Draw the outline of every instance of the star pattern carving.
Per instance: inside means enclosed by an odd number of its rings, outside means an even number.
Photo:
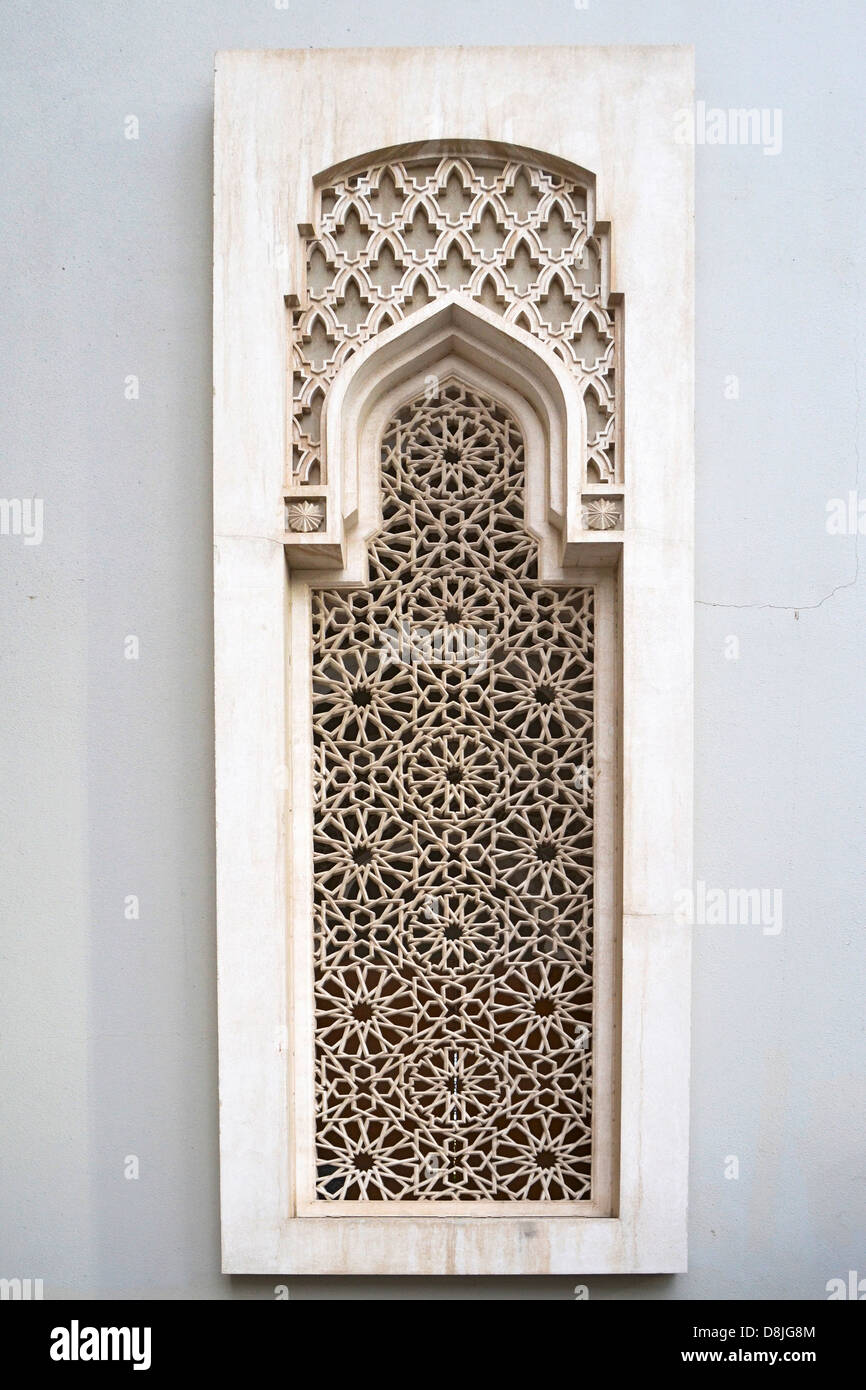
[[[314,845],[317,1198],[325,1201],[572,1201],[591,1198],[593,829],[591,785],[593,750],[593,588],[540,583],[536,542],[524,527],[524,444],[519,428],[499,404],[452,380],[432,401],[421,397],[402,408],[387,425],[381,448],[383,525],[368,546],[369,584],[363,591],[318,590],[313,593],[313,704],[317,794]]]

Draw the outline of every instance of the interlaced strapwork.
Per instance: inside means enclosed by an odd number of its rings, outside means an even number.
[[[621,482],[621,462],[617,456],[616,315],[605,284],[607,231],[592,225],[586,188],[558,172],[535,163],[491,155],[433,156],[415,153],[344,176],[321,190],[316,232],[305,238],[306,292],[294,312],[292,461],[289,482],[323,484],[322,413],[330,382],[358,347],[448,292],[457,290],[545,343],[579,379],[587,417],[587,482]]]
[[[537,544],[524,527],[524,447],[517,425],[497,404],[454,382],[400,410],[386,428],[381,450],[383,526],[369,545],[369,586],[313,593],[313,705],[317,788],[314,849],[317,1196],[323,1200],[578,1200],[591,1196],[593,590],[539,583]]]

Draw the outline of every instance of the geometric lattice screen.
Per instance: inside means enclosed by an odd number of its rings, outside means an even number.
[[[318,226],[304,228],[305,294],[293,309],[292,446],[288,481],[296,485],[325,483],[321,430],[323,404],[335,375],[357,348],[443,294],[457,290],[542,341],[579,380],[587,419],[586,483],[594,486],[622,483],[618,418],[620,410],[617,356],[617,312],[607,288],[608,230],[592,221],[588,189],[538,161],[488,154],[435,155],[422,151],[339,176],[320,190]]]
[[[381,449],[382,527],[368,545],[369,585],[312,590],[313,721],[316,774],[314,837],[316,1142],[316,1198],[325,1201],[574,1201],[592,1198],[593,844],[593,588],[539,582],[537,544],[525,527],[525,446],[518,425],[500,405],[452,379],[400,409],[386,426]]]

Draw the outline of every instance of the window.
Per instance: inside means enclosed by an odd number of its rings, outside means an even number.
[[[362,159],[317,179],[318,225],[305,230],[306,290],[292,308],[292,470],[286,497],[292,566],[337,560],[357,514],[350,501],[341,545],[335,473],[364,435],[362,407],[340,424],[327,405],[358,348],[372,349],[363,408],[382,391],[375,341],[413,319],[421,330],[403,358],[401,377],[423,371],[424,390],[367,431],[363,480],[346,479],[346,497],[363,487],[373,531],[365,540],[362,585],[312,590],[312,756],[296,759],[292,842],[306,840],[309,767],[316,769],[311,893],[297,898],[296,934],[312,933],[313,1001],[301,974],[295,984],[300,1045],[295,1047],[296,1090],[307,1095],[296,1126],[300,1210],[429,1210],[448,1202],[492,1214],[535,1203],[545,1212],[609,1212],[615,1060],[612,985],[617,944],[610,910],[594,923],[595,591],[584,575],[554,569],[564,545],[549,517],[561,516],[566,482],[555,474],[538,422],[530,437],[537,539],[527,526],[525,445],[519,423],[501,406],[502,368],[492,367],[491,396],[469,386],[471,352],[457,358],[429,305],[478,305],[494,354],[505,355],[493,315],[553,349],[579,394],[581,529],[622,529],[617,452],[617,311],[607,284],[608,238],[594,228],[592,184],[579,173],[522,152],[453,144],[436,152],[429,144],[386,160]],[[603,793],[614,815],[615,702],[602,709],[612,756]],[[518,385],[524,414],[544,388],[531,361]],[[301,716],[311,674],[297,662],[292,707]]]
[[[662,263],[657,286],[636,275],[623,300],[612,290],[612,225],[598,216],[596,176],[572,161],[506,142],[438,139],[325,159],[326,137],[311,136],[301,157],[281,148],[317,56],[224,57],[217,113],[216,553],[221,1064],[225,1267],[233,1271],[538,1272],[675,1268],[683,1256],[685,938],[672,925],[672,894],[688,876],[688,739],[689,663],[681,625],[689,577],[688,317],[658,293],[681,281]],[[653,158],[674,161],[667,239],[688,244],[689,153],[663,143],[657,93],[646,94]],[[622,202],[627,268],[662,250],[663,208],[655,219]],[[590,67],[583,95],[609,157],[623,155],[603,121],[603,75]],[[633,92],[632,56],[598,58],[616,90]],[[674,368],[684,394],[664,415],[653,388]],[[626,349],[624,308],[661,363]],[[680,94],[688,87],[688,61],[665,50]],[[411,60],[365,51],[372,91],[380,65]],[[255,521],[281,498],[281,529]],[[237,209],[267,227],[262,245]],[[286,476],[278,480],[281,402]]]

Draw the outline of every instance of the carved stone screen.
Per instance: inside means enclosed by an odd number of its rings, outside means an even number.
[[[317,189],[317,226],[301,226],[305,291],[292,299],[291,444],[287,476],[287,529],[296,533],[326,528],[323,488],[329,471],[323,448],[323,412],[328,391],[338,372],[357,349],[444,294],[457,291],[542,341],[575,376],[585,409],[587,429],[583,504],[585,525],[593,531],[623,528],[618,297],[611,294],[609,228],[595,219],[594,190],[567,173],[515,152],[512,158],[456,145],[446,154],[425,148],[332,175]]]
[[[672,916],[677,889],[692,881],[693,339],[693,151],[671,139],[671,112],[694,105],[692,61],[686,48],[563,48],[286,51],[220,54],[217,73],[214,293],[214,467],[221,1156],[223,1267],[234,1274],[534,1275],[679,1271],[685,1268],[690,942]],[[319,119],[325,92],[351,120]]]
[[[314,817],[316,1196],[321,1201],[573,1202],[592,1198],[593,607],[593,587],[540,583],[536,542],[524,525],[524,442],[518,426],[500,405],[454,379],[401,407],[386,425],[381,446],[382,526],[368,545],[367,587],[313,589],[313,732],[317,782]]]

